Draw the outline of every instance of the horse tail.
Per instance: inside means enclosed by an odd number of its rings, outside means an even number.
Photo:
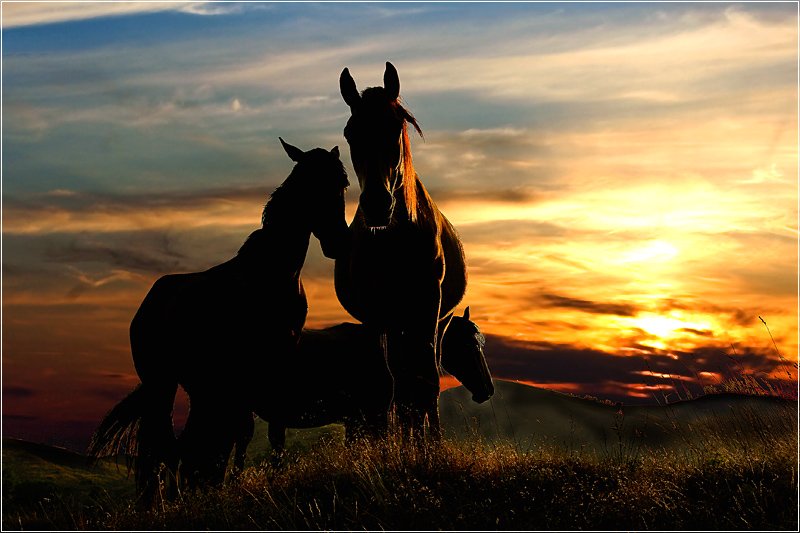
[[[87,454],[94,459],[118,455],[135,456],[138,451],[138,431],[142,415],[145,411],[146,395],[146,389],[140,384],[120,402],[109,411],[91,437]]]
[[[158,384],[144,383],[138,386],[109,412],[91,438],[88,452],[89,456],[95,459],[102,457],[125,455],[128,460],[128,468],[133,470],[138,492],[144,504],[151,504],[162,480],[162,467],[174,475],[178,465],[178,452],[177,441],[173,429],[172,416],[173,406],[178,384],[163,381]]]

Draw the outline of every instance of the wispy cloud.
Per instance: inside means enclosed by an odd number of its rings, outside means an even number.
[[[11,235],[92,232],[96,234],[179,228],[184,230],[207,227],[224,228],[256,229],[260,226],[261,212],[272,191],[283,179],[274,185],[208,189],[168,190],[126,194],[82,192],[58,189],[44,193],[5,199],[5,211],[4,232]],[[350,213],[354,212],[355,206],[352,202],[349,206]]]
[[[176,11],[196,15],[222,15],[240,12],[242,5],[222,3],[190,2],[159,2],[155,1],[139,2],[120,1],[116,2],[64,2],[55,1],[35,3],[3,3],[3,29],[75,21],[106,17],[125,16],[140,14],[155,13],[165,11]]]

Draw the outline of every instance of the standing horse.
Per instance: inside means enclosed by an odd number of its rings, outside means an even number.
[[[365,326],[351,323],[343,323],[323,330],[303,330],[294,362],[295,372],[288,372],[287,379],[291,381],[287,394],[278,405],[266,406],[257,415],[269,423],[268,436],[275,458],[279,458],[285,449],[285,428],[312,428],[334,423],[344,423],[346,440],[360,433],[370,434],[383,428],[392,397],[392,378],[385,361],[383,351],[371,333]],[[463,316],[454,316],[442,340],[441,359],[442,368],[461,382],[472,394],[473,401],[483,403],[493,396],[494,388],[484,353],[485,339],[477,325],[469,319],[469,306]],[[234,465],[238,470],[244,467],[246,449],[253,436],[253,423],[242,427],[242,432],[237,438]]]
[[[335,289],[340,302],[351,315],[378,332],[386,333],[389,365],[395,381],[395,400],[399,422],[407,433],[422,435],[426,413],[433,438],[439,437],[438,412],[439,384],[437,358],[439,343],[452,311],[462,298],[466,288],[466,271],[464,253],[456,231],[434,203],[414,170],[408,132],[409,123],[421,134],[420,128],[412,115],[399,101],[399,77],[393,65],[387,61],[383,87],[369,87],[360,94],[347,68],[343,70],[340,79],[341,95],[352,111],[344,131],[361,190],[357,212],[351,226],[351,246],[335,260]]]
[[[280,140],[285,150],[296,165],[282,185],[275,190],[263,210],[262,227],[251,234],[233,259],[200,273],[166,275],[155,282],[131,322],[130,336],[133,361],[142,384],[109,413],[93,436],[89,455],[136,451],[134,472],[143,503],[151,502],[159,481],[160,464],[175,472],[180,460],[180,474],[189,483],[221,481],[233,443],[230,435],[247,419],[258,402],[280,398],[284,369],[292,357],[307,313],[307,301],[300,276],[312,232],[320,240],[324,255],[332,258],[346,241],[347,228],[344,213],[347,177],[336,147],[329,152],[318,148],[305,152]],[[176,442],[171,421],[174,399],[179,383],[190,398],[190,415],[184,430]]]

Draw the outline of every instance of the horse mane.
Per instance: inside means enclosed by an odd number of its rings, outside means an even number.
[[[295,173],[294,168],[286,180],[273,191],[264,206],[261,218],[262,228],[272,221],[283,208],[284,203],[283,200],[290,192],[291,179]]]
[[[409,217],[412,222],[416,222],[418,210],[417,185],[417,175],[413,165],[410,141],[408,130],[409,122],[423,139],[424,137],[423,132],[414,116],[402,105],[399,100],[394,101],[392,106],[395,112],[402,121],[402,140],[403,174],[404,198]]]
[[[288,196],[291,192],[291,177],[295,174],[294,169],[288,178],[271,193],[262,211],[261,221],[262,227],[252,232],[247,238],[238,251],[236,255],[245,255],[253,251],[261,248],[263,238],[266,236],[263,230],[284,209],[284,198]]]

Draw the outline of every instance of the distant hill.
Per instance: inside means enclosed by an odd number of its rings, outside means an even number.
[[[58,502],[69,508],[81,508],[105,501],[122,498],[129,499],[133,497],[133,481],[128,478],[124,464],[117,466],[113,461],[103,461],[91,467],[87,457],[63,448],[33,443],[11,438],[2,438],[2,475],[3,529],[19,527],[18,523],[6,524],[7,519],[13,521],[16,513],[24,513],[26,528],[49,530],[53,525],[41,514],[37,514],[41,501]]]
[[[779,438],[796,438],[797,424],[797,402],[775,398],[728,394],[710,395],[662,406],[617,406],[504,380],[495,380],[496,393],[490,401],[480,405],[471,401],[471,394],[462,386],[442,392],[440,403],[441,419],[445,433],[457,438],[478,435],[490,442],[506,441],[515,443],[523,450],[544,444],[571,451],[585,451],[598,454],[617,453],[621,447],[634,447],[673,450],[681,448],[762,444],[769,445],[770,441]]]

